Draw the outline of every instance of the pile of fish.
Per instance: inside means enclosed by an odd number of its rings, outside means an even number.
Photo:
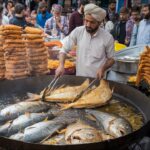
[[[4,108],[0,111],[0,136],[4,136],[13,139],[31,143],[52,144],[80,144],[85,143],[100,142],[106,140],[120,137],[128,134],[132,132],[132,128],[129,122],[125,119],[119,116],[112,114],[93,109],[92,108],[104,105],[110,100],[112,96],[112,92],[107,81],[101,79],[100,85],[94,87],[87,92],[83,95],[77,101],[73,101],[79,93],[85,88],[89,86],[89,81],[86,80],[81,86],[69,87],[61,87],[53,91],[50,95],[46,96],[46,102],[40,101],[42,93],[41,95],[33,94],[28,94],[29,98],[28,100],[15,104],[8,106]]]
[[[72,86],[62,87],[58,88],[50,93],[50,95],[48,95],[45,97],[45,101],[49,102],[62,103],[60,104],[63,110],[65,109],[74,108],[93,108],[101,106],[107,104],[110,99],[111,101],[111,99],[113,92],[111,88],[110,90],[109,83],[105,80],[101,80],[100,83],[97,87],[95,85],[92,87],[87,91],[77,100],[76,101],[76,97],[80,94],[80,92],[85,89],[89,86],[89,80],[86,80],[82,85],[78,86]],[[40,100],[42,97],[42,91],[40,95],[29,93],[30,100],[36,101],[34,100]]]
[[[132,128],[129,122],[122,117],[113,115],[108,113],[97,110],[91,109],[73,109],[73,108],[65,110],[60,110],[60,106],[55,105],[52,103],[37,101],[31,102],[26,101],[15,104],[6,107],[0,111],[0,136],[4,136],[13,139],[31,143],[52,144],[80,144],[85,143],[98,142],[123,136],[132,132]]]

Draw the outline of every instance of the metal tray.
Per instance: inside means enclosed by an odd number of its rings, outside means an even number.
[[[139,46],[135,46],[126,48],[125,49],[118,52],[116,52],[115,57],[115,63],[112,67],[111,70],[122,73],[131,74],[135,74],[137,73],[138,65],[140,57],[140,55],[144,49],[144,47],[147,45],[137,45]]]

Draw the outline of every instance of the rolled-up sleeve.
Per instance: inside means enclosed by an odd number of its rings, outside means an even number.
[[[108,41],[107,45],[106,46],[106,57],[109,58],[114,58],[115,54],[114,47],[114,40],[112,36],[111,36],[109,40]]]
[[[63,46],[62,47],[60,51],[60,53],[67,53],[71,50],[73,46],[77,44],[77,33],[76,29],[74,30],[66,37],[61,41]]]
[[[51,33],[51,28],[52,30],[51,26],[52,28],[51,19],[51,18],[47,20],[45,24],[44,31],[49,34]]]

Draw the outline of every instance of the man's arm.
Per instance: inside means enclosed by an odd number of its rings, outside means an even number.
[[[65,53],[60,53],[59,56],[59,60],[60,64],[58,68],[57,68],[55,73],[55,77],[58,77],[64,74],[64,67],[66,55]]]
[[[77,34],[76,30],[77,29],[73,30],[69,36],[65,37],[62,41],[63,46],[60,51],[59,56],[59,60],[60,64],[58,68],[56,69],[55,76],[56,77],[60,76],[64,74],[64,67],[66,55],[69,50],[71,50],[72,47],[75,43],[76,45],[77,37],[76,32]]]
[[[106,54],[106,58],[107,58],[103,65],[101,65],[97,71],[97,76],[100,80],[104,75],[105,71],[111,67],[114,63],[115,62],[114,59],[115,52],[114,51],[114,40],[112,36],[111,36],[107,43],[106,48],[106,52],[105,50]]]
[[[97,76],[100,80],[104,75],[105,71],[111,67],[114,63],[116,61],[112,58],[108,58],[110,59],[107,59],[104,65],[99,67],[98,71],[97,72]]]

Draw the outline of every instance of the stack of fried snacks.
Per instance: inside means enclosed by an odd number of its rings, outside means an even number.
[[[141,55],[138,69],[137,76],[136,84],[138,87],[140,83],[143,79],[144,80],[149,84],[150,84],[150,47],[146,46],[142,54]]]
[[[5,64],[6,69],[5,76],[6,79],[10,79],[10,80],[22,78],[27,77],[28,73],[27,63],[26,58],[26,50],[24,42],[22,36],[22,27],[21,27],[14,25],[6,25],[1,27],[1,34],[3,35],[4,39],[3,48],[5,52],[4,54]]]
[[[46,74],[48,71],[48,51],[44,44],[44,40],[42,36],[43,31],[39,29],[31,27],[26,27],[25,30],[25,34],[23,35],[25,40],[27,53],[28,65],[30,73],[30,75],[39,75]]]
[[[5,67],[4,54],[3,44],[4,38],[3,40],[3,35],[0,35],[0,79],[4,79],[5,75]]]

